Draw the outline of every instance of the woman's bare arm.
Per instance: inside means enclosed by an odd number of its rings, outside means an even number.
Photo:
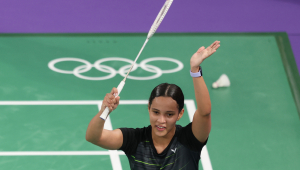
[[[101,109],[98,113],[90,122],[87,129],[86,134],[86,140],[94,144],[106,149],[114,150],[118,149],[122,146],[123,142],[123,135],[120,129],[112,130],[106,130],[104,129],[104,125],[105,121],[99,117],[102,114],[106,107],[108,107],[110,111],[110,113],[118,107],[120,97],[115,98],[113,94],[118,92],[116,88],[113,88],[111,92],[107,94],[106,95],[104,99],[102,104]]]
[[[193,80],[195,95],[197,105],[197,109],[194,115],[192,125],[192,129],[193,133],[197,139],[201,142],[205,142],[209,135],[211,128],[211,103],[209,93],[207,87],[203,78],[203,76],[199,77],[194,77]],[[195,73],[199,71],[199,67],[202,62],[207,58],[213,54],[220,46],[220,41],[216,41],[208,47],[207,48],[203,47],[199,48],[197,52],[193,55],[190,61],[191,68],[191,72]]]

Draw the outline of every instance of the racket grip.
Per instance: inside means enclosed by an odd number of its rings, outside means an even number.
[[[122,90],[125,84],[125,82],[123,79],[119,84],[117,88],[118,92],[119,93],[115,95],[115,98],[118,97]],[[100,118],[104,120],[105,121],[106,120],[109,113],[109,109],[107,106],[101,115]]]

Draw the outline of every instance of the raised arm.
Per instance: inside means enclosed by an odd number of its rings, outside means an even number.
[[[123,135],[120,129],[112,130],[108,130],[104,129],[104,125],[105,121],[99,117],[102,114],[106,107],[108,107],[110,111],[110,113],[118,107],[120,97],[115,98],[113,95],[114,93],[118,93],[117,89],[113,88],[111,92],[107,94],[106,95],[104,99],[102,104],[101,109],[98,113],[90,122],[87,129],[86,134],[86,140],[94,144],[106,149],[114,150],[118,149],[122,146],[123,142]]]
[[[203,78],[203,76],[199,77],[194,77],[193,80],[195,95],[196,100],[197,104],[197,109],[194,115],[192,125],[192,130],[195,137],[202,143],[206,141],[209,135],[211,128],[211,103],[209,93],[207,87]],[[197,52],[192,56],[190,60],[191,72],[195,73],[199,71],[199,67],[202,62],[207,58],[213,54],[220,46],[220,41],[216,41],[208,47],[207,48],[203,47],[199,48]]]

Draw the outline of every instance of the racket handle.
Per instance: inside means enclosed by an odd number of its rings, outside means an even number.
[[[123,79],[119,84],[117,88],[118,92],[118,93],[116,96],[115,94],[115,98],[118,97],[122,90],[125,84],[125,82]],[[100,118],[104,120],[105,121],[106,120],[109,113],[109,109],[107,106],[101,115]]]

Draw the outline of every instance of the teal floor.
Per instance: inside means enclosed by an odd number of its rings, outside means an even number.
[[[207,46],[216,40],[221,40],[221,46],[217,52],[203,63],[202,67],[205,81],[208,87],[212,103],[212,129],[207,146],[211,163],[213,169],[236,170],[266,170],[299,169],[300,165],[300,125],[297,98],[300,86],[295,88],[291,82],[300,82],[287,73],[287,64],[284,57],[292,58],[290,50],[281,46],[290,47],[285,33],[253,34],[156,34],[148,43],[137,63],[149,58],[160,57],[176,59],[183,64],[183,68],[173,73],[163,73],[157,78],[149,80],[141,80],[127,79],[126,84],[121,94],[121,100],[132,101],[147,100],[153,88],[157,85],[164,82],[173,83],[181,87],[185,95],[185,99],[195,100],[192,80],[189,74],[189,60],[192,54],[201,46]],[[86,155],[24,156],[17,155],[7,156],[7,153],[26,153],[30,151],[45,152],[57,151],[61,152],[72,151],[107,151],[89,143],[85,139],[85,133],[88,123],[98,111],[98,104],[23,104],[27,101],[98,101],[122,80],[122,76],[118,73],[114,76],[105,80],[87,80],[71,74],[65,74],[50,70],[48,63],[59,58],[75,58],[85,60],[92,64],[102,58],[120,57],[126,59],[134,60],[145,39],[146,34],[0,34],[0,125],[0,169],[11,170],[34,169],[112,169],[111,158],[107,155]],[[147,104],[120,105],[111,115],[112,128],[129,127],[141,127],[150,125],[147,110]],[[210,86],[223,73],[227,74],[231,82],[231,86],[227,88],[214,89]],[[177,67],[176,63],[165,61],[152,61],[147,63],[163,70],[171,70]],[[66,61],[55,64],[58,69],[71,71],[83,64],[72,61]],[[83,66],[79,71],[85,77],[99,77],[109,75],[107,69],[101,72],[93,68],[85,73]],[[102,64],[117,70],[123,66],[129,64],[122,61],[107,61]],[[129,75],[143,77],[151,76],[156,73],[139,68]],[[120,155],[122,169],[129,169],[129,164],[125,155]],[[178,124],[185,125],[190,121],[187,112]],[[280,42],[280,36],[285,39]],[[200,162],[199,169],[203,168]]]

